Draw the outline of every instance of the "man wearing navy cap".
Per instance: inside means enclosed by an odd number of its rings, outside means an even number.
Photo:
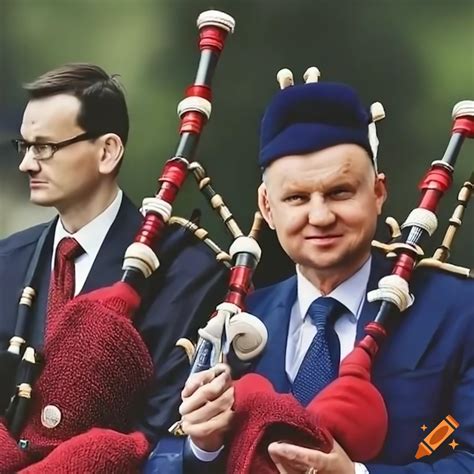
[[[379,304],[366,302],[366,292],[376,288],[380,278],[390,273],[389,261],[371,252],[371,243],[386,196],[385,176],[377,170],[377,140],[374,122],[384,115],[381,106],[375,104],[367,111],[353,89],[343,84],[319,83],[315,77],[306,84],[294,86],[287,76],[280,81],[292,84],[273,98],[262,121],[259,163],[263,172],[263,181],[258,191],[259,208],[268,224],[275,231],[282,247],[296,265],[296,275],[271,287],[256,291],[247,300],[247,310],[261,319],[268,329],[268,343],[264,352],[254,363],[250,370],[266,377],[279,393],[291,393],[304,407],[336,376],[339,364],[364,334],[364,326],[375,317]],[[419,270],[410,285],[417,301],[404,314],[400,325],[382,348],[374,367],[373,382],[381,393],[387,406],[389,426],[383,449],[377,458],[365,464],[352,461],[337,442],[328,454],[283,442],[270,444],[268,451],[279,473],[351,474],[472,473],[474,469],[474,349],[474,314],[469,296],[474,290],[472,283],[447,274]],[[223,367],[193,375],[182,392],[183,429],[188,435],[183,450],[187,465],[182,472],[224,472],[226,434],[232,429],[234,396],[229,369]],[[450,413],[460,424],[453,437],[458,445],[445,443],[429,456],[417,461],[415,456],[419,443],[426,435],[422,426],[434,427]]]

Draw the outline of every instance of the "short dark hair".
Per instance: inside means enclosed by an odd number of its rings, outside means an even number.
[[[114,133],[118,135],[125,146],[127,142],[129,130],[129,118],[123,89],[116,75],[111,76],[98,66],[86,63],[70,63],[47,72],[40,76],[35,80],[22,86],[29,94],[30,99],[38,99],[60,94],[69,94],[74,96],[82,103],[77,119],[78,125],[86,131],[99,134]]]

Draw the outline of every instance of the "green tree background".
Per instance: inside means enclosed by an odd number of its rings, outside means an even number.
[[[0,0],[0,237],[45,218],[50,214],[28,204],[27,180],[17,171],[17,162],[5,140],[17,134],[26,97],[20,84],[61,63],[83,61],[101,64],[109,73],[119,73],[126,89],[131,118],[130,143],[121,175],[123,189],[137,202],[155,191],[157,177],[165,160],[173,154],[178,140],[176,106],[194,77],[198,58],[195,20],[200,12],[210,8],[220,9],[234,16],[236,23],[235,33],[228,41],[214,81],[214,103],[213,116],[203,135],[197,157],[205,166],[243,228],[248,229],[256,203],[256,191],[260,178],[256,163],[259,123],[264,107],[277,89],[275,74],[282,67],[290,67],[298,82],[308,65],[318,65],[324,80],[348,82],[356,88],[367,105],[377,100],[384,104],[388,117],[377,126],[381,143],[379,155],[380,168],[388,174],[390,197],[384,213],[403,220],[418,200],[417,184],[431,161],[441,158],[449,138],[452,106],[461,99],[473,99],[474,73],[474,0],[468,0],[242,0]],[[175,213],[188,216],[194,206],[204,209],[203,223],[222,246],[227,247],[229,242],[222,225],[211,214],[191,178],[179,199]],[[455,203],[457,190],[473,169],[474,144],[465,143],[458,163],[453,191],[442,203],[440,227],[435,240],[439,242]],[[453,260],[467,265],[473,265],[473,219],[471,210],[457,239]],[[267,256],[277,251],[270,237]]]

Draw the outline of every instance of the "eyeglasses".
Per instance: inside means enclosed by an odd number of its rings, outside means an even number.
[[[22,160],[28,151],[31,150],[34,159],[38,161],[47,160],[53,157],[56,152],[61,149],[75,143],[87,140],[98,138],[102,133],[86,132],[71,138],[57,143],[49,142],[29,142],[23,139],[15,139],[11,140],[12,143],[21,160]]]

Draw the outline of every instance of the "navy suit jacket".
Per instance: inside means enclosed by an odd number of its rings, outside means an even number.
[[[134,317],[134,323],[149,348],[155,367],[155,376],[142,406],[137,407],[135,428],[145,433],[151,442],[155,442],[179,416],[177,411],[180,401],[180,392],[189,371],[189,363],[183,349],[174,346],[179,337],[192,337],[195,341],[197,329],[201,327],[222,297],[226,288],[227,272],[223,265],[217,262],[212,251],[183,228],[173,228],[167,229],[158,253],[161,265],[155,274],[148,279],[141,308]],[[42,224],[20,232],[0,241],[0,350],[7,349],[9,340],[14,332],[19,296],[22,290],[27,267],[39,236],[48,224]],[[121,268],[125,250],[132,241],[142,221],[142,216],[128,198],[124,196],[119,212],[106,236],[81,292],[85,293],[120,281],[123,272]],[[41,261],[40,277],[37,283],[38,297],[35,303],[28,341],[35,346],[39,345],[43,338],[50,273],[54,226],[52,226]]]
[[[405,311],[378,355],[373,372],[373,381],[383,395],[389,413],[389,431],[380,457],[366,464],[370,474],[472,474],[474,470],[474,306],[472,302],[474,283],[457,277],[435,271],[421,269],[416,271],[410,288],[416,298],[414,305]],[[254,293],[247,299],[247,310],[261,319],[266,325],[269,335],[266,349],[251,370],[268,378],[278,392],[287,393],[291,388],[285,372],[285,356],[290,312],[296,298],[296,276]],[[460,445],[454,450],[446,442],[430,456],[416,461],[415,454],[419,443],[430,431],[423,432],[421,428],[424,424],[431,430],[449,413],[461,424],[451,437]],[[380,278],[389,273],[389,263],[383,258],[374,254],[367,290],[375,289]],[[363,327],[376,316],[379,304],[366,302],[359,319],[356,340],[364,335]],[[204,472],[196,468],[178,470],[171,461],[179,458],[177,450],[173,457],[168,453],[170,470],[149,468],[148,473],[223,472],[222,467],[208,467]],[[154,454],[157,466],[160,458],[158,450]]]

